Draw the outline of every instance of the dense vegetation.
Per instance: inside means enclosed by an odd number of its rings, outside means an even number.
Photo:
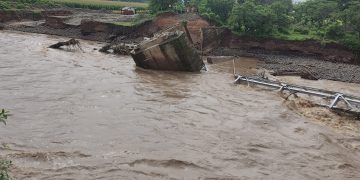
[[[360,50],[360,0],[309,0],[300,2],[295,4],[290,0],[184,0],[150,0],[150,9],[154,11],[162,11],[168,9],[176,9],[178,2],[184,2],[185,6],[189,6],[196,7],[201,15],[216,24],[227,27],[237,34],[241,35],[265,38],[264,37],[288,40],[307,40],[309,39],[316,40],[322,43],[335,42],[342,44],[353,50]]]

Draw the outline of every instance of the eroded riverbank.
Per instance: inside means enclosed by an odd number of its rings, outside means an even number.
[[[283,179],[358,179],[360,175],[360,138],[358,133],[351,133],[321,124],[316,123],[316,117],[305,117],[295,111],[288,109],[282,98],[276,93],[232,84],[231,66],[226,64],[209,66],[210,71],[197,74],[173,72],[148,71],[136,68],[131,58],[124,56],[104,55],[93,49],[102,45],[95,42],[80,41],[85,52],[66,52],[47,48],[50,44],[67,39],[44,35],[7,32],[1,31],[0,36],[0,98],[1,106],[10,110],[12,114],[7,126],[0,126],[1,156],[13,161],[12,173],[15,179],[150,179]],[[343,83],[340,88],[358,96],[359,85]],[[332,88],[325,80],[316,86]]]

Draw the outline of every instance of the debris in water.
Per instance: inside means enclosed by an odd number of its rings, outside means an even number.
[[[61,42],[59,42],[48,47],[51,48],[55,49],[59,49],[63,46],[66,46],[72,48],[76,48],[76,47],[80,49],[81,51],[82,49],[80,45],[80,42],[78,40],[74,39],[70,39],[69,41]]]
[[[111,44],[106,45],[102,47],[99,51],[102,52],[107,53],[111,50],[112,50],[114,54],[126,55],[130,55],[130,52],[138,47],[137,46],[136,44],[128,44],[124,43],[116,44],[111,43]]]

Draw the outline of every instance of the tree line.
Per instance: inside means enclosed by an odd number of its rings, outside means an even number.
[[[237,34],[242,35],[260,37],[267,37],[290,40],[305,40],[310,39],[317,40],[323,43],[336,42],[344,45],[353,50],[360,50],[360,0],[308,0],[294,4],[291,0],[150,0],[150,9],[155,12],[171,9],[175,9],[175,7],[181,7],[177,4],[183,4],[183,7],[190,6],[197,8],[200,15],[217,25],[227,27]]]

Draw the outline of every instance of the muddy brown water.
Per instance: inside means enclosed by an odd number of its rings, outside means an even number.
[[[209,66],[210,72],[194,73],[166,72],[143,70],[135,67],[130,57],[109,55],[102,54],[93,49],[102,46],[95,42],[81,41],[85,53],[47,49],[48,45],[68,39],[43,35],[6,32],[0,32],[0,106],[9,109],[12,115],[7,126],[0,125],[1,158],[6,158],[13,161],[11,172],[15,179],[360,179],[360,135],[340,132],[289,109],[282,99],[275,93],[233,84],[232,68],[226,64]],[[341,85],[352,87],[354,93],[360,89],[345,83]]]

